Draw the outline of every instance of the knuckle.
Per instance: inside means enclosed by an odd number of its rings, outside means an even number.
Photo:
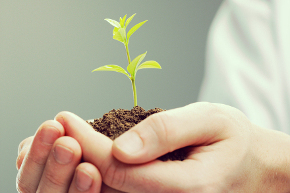
[[[118,189],[122,189],[122,188],[124,185],[126,178],[126,171],[125,167],[122,167],[122,163],[118,162],[114,162],[110,164],[105,171],[104,176],[104,182],[111,187]]]
[[[21,166],[24,159],[24,155],[21,155],[24,153],[22,153],[19,155],[18,156],[16,160],[16,166],[18,170],[19,170]]]
[[[227,105],[214,103],[202,102],[203,103],[199,103],[199,108],[201,113],[203,113],[203,117],[204,117],[214,125],[211,129],[217,133],[221,134],[222,132],[220,131],[223,131],[224,137],[231,137],[235,135],[238,136],[246,133],[251,129],[252,125],[250,121],[243,112],[236,108]]]
[[[238,120],[244,117],[243,113],[237,109],[233,107],[227,105],[212,103],[204,102],[201,108],[203,108],[206,114],[209,118],[210,120],[214,121],[220,125],[224,128],[231,126],[238,123],[239,122]]]
[[[28,157],[27,159],[32,161],[34,163],[39,166],[41,166],[45,165],[45,164],[47,160],[48,154],[39,154],[35,152],[30,151],[30,153],[28,153]]]
[[[223,109],[218,106],[219,105],[213,104],[209,104],[207,108],[209,109],[207,109],[209,113],[208,112],[209,117],[210,117],[215,121],[218,123],[224,124],[229,122],[230,120],[229,118],[230,114]]]
[[[24,140],[19,144],[18,149],[18,156],[20,154],[24,146],[25,142],[25,140]]]
[[[50,186],[57,187],[62,187],[66,184],[65,183],[62,178],[61,176],[55,174],[55,171],[47,171],[44,176],[45,180],[43,181]]]
[[[20,142],[19,146],[18,147],[18,154],[20,154],[23,148],[31,144],[32,139],[33,141],[33,136],[29,137]]]
[[[25,183],[23,181],[20,173],[19,172],[16,178],[16,188],[19,193],[31,193],[33,192],[32,188]]]
[[[164,113],[160,112],[162,113],[157,113],[150,116],[148,120],[150,132],[152,132],[152,135],[156,137],[158,142],[162,147],[166,147],[170,149],[168,151],[172,151],[173,150],[169,148],[168,144],[169,146],[168,140],[169,132],[168,128],[167,123],[168,118],[166,113]]]
[[[224,109],[223,110],[219,104],[217,104],[206,102],[202,102],[201,104],[200,102],[200,106],[199,108],[203,110],[207,115],[212,116],[217,116],[225,114]]]

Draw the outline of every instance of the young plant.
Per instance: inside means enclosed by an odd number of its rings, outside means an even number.
[[[134,104],[134,106],[137,106],[137,94],[135,82],[136,76],[137,71],[141,69],[148,68],[154,68],[161,69],[161,66],[155,61],[148,61],[141,63],[145,57],[147,52],[144,53],[138,56],[132,61],[131,61],[128,47],[130,36],[148,20],[146,20],[137,24],[133,27],[126,34],[126,29],[128,25],[131,21],[135,15],[134,13],[133,15],[126,20],[126,14],[122,19],[120,16],[120,22],[110,19],[104,19],[108,22],[113,26],[114,26],[113,33],[113,39],[117,40],[123,43],[125,47],[128,61],[127,71],[121,67],[117,65],[108,65],[102,66],[93,70],[92,72],[97,71],[113,71],[125,74],[131,81],[133,90]]]

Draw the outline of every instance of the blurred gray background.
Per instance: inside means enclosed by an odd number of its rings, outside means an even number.
[[[15,192],[15,179],[17,172],[15,165],[17,154],[18,144],[25,138],[34,134],[39,125],[46,120],[51,119],[59,112],[65,110],[73,112],[85,119],[97,118],[114,108],[132,109],[133,105],[132,89],[129,79],[122,74],[111,72],[90,72],[94,69],[105,64],[116,64],[126,68],[127,64],[125,49],[122,43],[112,39],[113,26],[104,21],[104,17],[118,20],[126,14],[130,15],[137,13],[128,28],[146,19],[149,21],[132,35],[129,46],[131,58],[148,51],[145,60],[156,60],[162,66],[163,70],[147,69],[138,72],[136,81],[138,96],[138,104],[147,110],[156,107],[167,109],[179,107],[196,101],[203,74],[204,57],[207,33],[211,22],[222,0],[187,0],[177,1],[169,0],[131,1],[127,0],[91,1],[70,1],[66,0],[34,1],[0,0],[0,7],[0,138],[1,158],[0,171],[0,193]]]

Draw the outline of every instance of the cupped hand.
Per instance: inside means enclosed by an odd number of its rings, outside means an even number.
[[[101,176],[97,168],[93,165],[89,163],[81,163],[82,152],[79,143],[74,139],[65,135],[65,131],[62,125],[56,121],[51,120],[45,122],[40,126],[35,135],[24,140],[19,144],[18,156],[16,166],[18,170],[17,179],[17,189],[19,193],[52,192],[66,193],[69,192],[100,192],[102,181]]]
[[[98,168],[106,185],[125,192],[242,192],[289,192],[290,169],[288,161],[290,157],[290,137],[280,132],[263,129],[251,123],[241,112],[234,108],[225,105],[205,103],[195,103],[184,107],[155,114],[140,123],[119,137],[114,142],[105,136],[94,131],[85,121],[73,114],[68,112],[59,113],[56,118],[64,127],[68,135],[76,139],[82,148],[84,160],[93,164]],[[183,161],[169,161],[163,162],[155,159],[160,156],[183,147],[190,148],[188,158]]]

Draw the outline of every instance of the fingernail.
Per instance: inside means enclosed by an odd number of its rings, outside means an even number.
[[[52,127],[46,127],[41,130],[41,137],[40,135],[41,140],[44,144],[51,145],[53,144],[56,139],[60,136],[60,133],[56,128]]]
[[[84,192],[82,191],[86,191],[89,190],[92,184],[93,180],[91,175],[86,172],[82,170],[77,170],[76,181],[76,185],[78,190]]]
[[[54,121],[58,121],[60,124],[64,126],[64,122],[65,124],[63,115],[60,114],[60,113],[58,114],[54,117]]]
[[[129,133],[125,133],[116,139],[115,140],[115,145],[122,151],[127,154],[133,154],[139,151],[143,148],[143,142],[139,136],[136,132],[127,132]]]
[[[59,164],[67,164],[71,162],[74,154],[73,151],[61,145],[56,145],[53,152],[55,159]]]

